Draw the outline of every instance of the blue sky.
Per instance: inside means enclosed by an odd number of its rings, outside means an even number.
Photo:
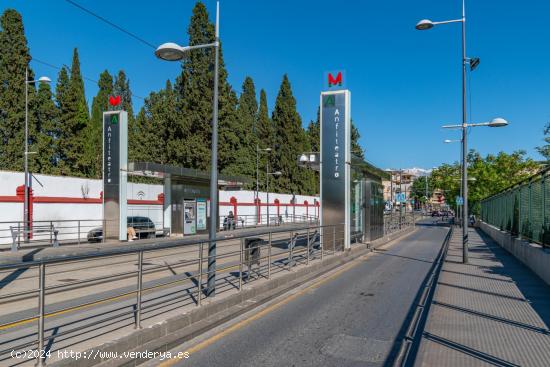
[[[361,145],[366,148],[368,160],[381,167],[431,167],[458,159],[459,144],[442,144],[443,139],[459,139],[458,132],[441,130],[440,125],[461,121],[460,25],[450,24],[419,33],[413,27],[422,18],[441,20],[460,18],[461,0],[327,1],[286,0],[272,1],[242,0],[221,0],[221,35],[230,84],[239,93],[245,76],[252,76],[258,89],[266,89],[271,109],[283,74],[288,73],[304,124],[315,118],[324,71],[344,68],[347,74],[347,84],[352,94],[352,116],[361,133]],[[550,115],[550,0],[534,0],[522,3],[509,0],[467,1],[468,56],[481,57],[481,65],[471,76],[471,122],[482,122],[501,115],[512,123],[504,129],[475,128],[469,135],[469,145],[484,154],[525,149],[532,158],[540,159],[534,148],[542,143],[542,130]],[[144,96],[162,87],[166,79],[174,79],[180,71],[179,65],[156,60],[150,48],[90,16],[62,0],[3,0],[0,9],[14,8],[22,13],[32,56],[56,65],[70,64],[73,46],[79,48],[83,74],[95,80],[104,68],[114,73],[123,68],[129,77],[134,94]],[[81,4],[154,44],[175,41],[182,44],[187,42],[186,30],[195,0],[137,1],[76,0]],[[32,67],[38,75],[48,75],[55,81],[57,71],[33,62]],[[98,89],[93,83],[86,81],[87,98],[90,102]],[[204,0],[213,18],[215,0]],[[136,97],[134,104],[141,107],[142,101]]]

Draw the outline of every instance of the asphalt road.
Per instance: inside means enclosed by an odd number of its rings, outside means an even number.
[[[251,366],[390,366],[399,350],[400,342],[411,317],[414,304],[424,280],[444,241],[448,228],[439,226],[421,225],[417,231],[393,244],[353,263],[340,273],[317,280],[318,284],[310,285],[284,299],[278,299],[258,313],[245,316],[229,325],[218,328],[207,335],[191,341],[173,350],[172,353],[189,351],[189,359],[158,362],[160,366]]]

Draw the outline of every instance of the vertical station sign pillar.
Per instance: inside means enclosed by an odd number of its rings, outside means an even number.
[[[127,111],[108,111],[103,113],[103,220],[103,237],[105,240],[114,239],[123,241],[127,239],[127,171],[128,167],[127,160],[128,140]]]
[[[350,248],[350,182],[351,176],[350,172],[351,158],[351,105],[351,92],[344,87],[343,72],[339,71],[334,73],[325,73],[326,91],[321,92],[320,103],[320,119],[321,127],[320,131],[321,145],[320,186],[321,208],[320,218],[322,226],[336,225],[336,230],[329,227],[323,229],[323,249],[328,250],[340,250]]]

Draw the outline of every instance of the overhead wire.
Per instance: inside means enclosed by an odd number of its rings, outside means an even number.
[[[49,67],[58,70],[65,68],[69,71],[71,71],[69,67],[65,65],[61,66],[57,66],[48,62],[38,59],[34,57],[30,60],[35,62]],[[94,79],[88,77],[84,75],[81,75],[83,79],[93,83],[98,84],[98,81]],[[131,91],[131,96],[143,100],[145,100],[145,98],[135,94]]]
[[[64,0],[68,3],[83,11],[105,23],[124,33],[129,36],[146,45],[154,49],[158,48],[151,43],[147,41],[133,33],[125,29],[111,21],[88,9],[79,4],[72,0]]]

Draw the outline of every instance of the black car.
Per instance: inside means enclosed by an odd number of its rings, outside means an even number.
[[[155,225],[150,218],[146,217],[136,216],[127,217],[127,226],[134,228],[137,237],[141,239],[144,238],[154,238],[156,235],[156,230]],[[88,233],[87,238],[89,242],[98,242],[102,241],[103,237],[103,227],[96,227],[98,228],[91,229]]]

